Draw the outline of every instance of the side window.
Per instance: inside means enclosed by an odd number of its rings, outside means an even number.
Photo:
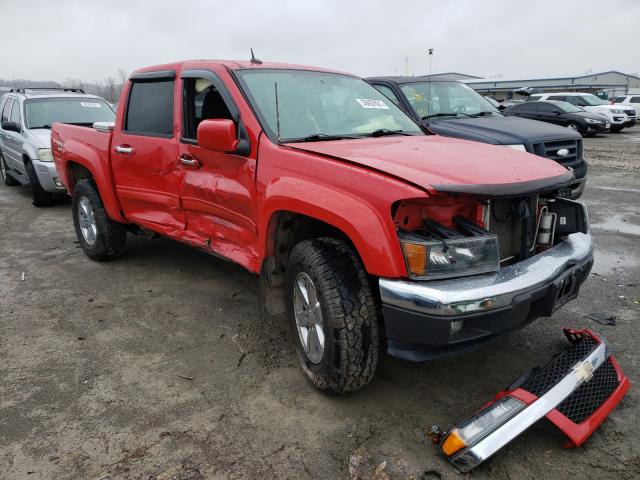
[[[11,104],[13,103],[13,99],[9,98],[7,98],[7,99],[2,110],[1,119],[2,123],[3,122],[9,121],[9,117],[11,108]]]
[[[173,114],[174,80],[161,80],[155,81],[133,82],[129,96],[124,130],[133,134],[170,137],[173,133]]]
[[[613,103],[623,103],[626,97],[617,97],[613,99]]]
[[[548,97],[548,100],[567,101],[567,97],[566,96],[558,95],[554,95],[556,96],[552,96]]]
[[[541,96],[539,95],[533,95],[526,98],[525,102],[531,102],[540,100]]]
[[[630,98],[630,103],[640,104],[640,96],[634,96]]]
[[[558,109],[555,105],[541,102],[538,106],[540,112],[545,113],[552,113],[558,110]]]
[[[400,106],[400,101],[390,87],[386,86],[387,85],[374,84],[373,86],[384,95],[388,98],[394,103],[398,106]]]
[[[10,121],[16,123],[20,124],[21,115],[20,112],[20,103],[18,100],[14,100],[13,105],[13,106],[10,117]]]
[[[535,101],[537,102],[526,103],[525,107],[525,111],[530,112],[540,112],[542,104],[543,103]]]
[[[205,78],[187,78],[183,80],[184,84],[183,91],[183,130],[182,137],[188,139],[195,140],[197,136],[197,128],[201,121],[207,119],[229,119],[234,120],[220,93],[216,88],[211,81]]]

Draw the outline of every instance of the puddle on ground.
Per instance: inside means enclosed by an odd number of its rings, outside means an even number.
[[[624,234],[635,235],[640,236],[640,225],[634,224],[630,222],[623,220],[621,216],[614,216],[606,219],[605,221],[591,224],[592,228],[612,231],[616,231]]]

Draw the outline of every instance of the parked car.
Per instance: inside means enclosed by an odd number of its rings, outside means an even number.
[[[614,105],[624,105],[630,107],[634,109],[636,113],[636,121],[640,111],[640,94],[633,94],[629,95],[619,96],[612,99],[611,102]]]
[[[605,131],[611,127],[608,119],[605,115],[589,112],[581,108],[567,102],[559,101],[536,101],[534,102],[525,102],[519,105],[515,105],[504,110],[504,114],[508,116],[513,116],[546,122],[565,127],[578,132],[583,135],[588,136],[592,136]]]
[[[262,305],[268,313],[287,313],[301,367],[311,382],[321,390],[339,393],[357,390],[372,380],[383,344],[391,355],[410,360],[424,360],[461,351],[519,327],[540,316],[547,316],[576,295],[592,264],[593,249],[585,206],[560,196],[575,180],[573,173],[557,163],[519,151],[428,134],[405,113],[365,81],[351,75],[309,67],[260,62],[190,61],[140,69],[129,76],[115,123],[95,123],[93,128],[57,123],[52,128],[53,153],[61,181],[72,194],[72,212],[77,237],[85,253],[95,261],[116,258],[124,251],[128,232],[162,234],[237,263],[260,276]]]
[[[582,141],[580,135],[552,125],[534,121],[504,116],[483,97],[466,84],[455,81],[434,80],[430,81],[413,77],[377,77],[365,79],[424,127],[437,134],[503,146],[531,153],[554,160],[565,166],[573,169],[577,180],[571,188],[570,197],[575,199],[581,196],[586,184],[587,172],[587,164],[584,159]],[[559,150],[566,150],[570,153],[564,156],[558,155]]]
[[[556,93],[540,93],[529,96],[526,101],[534,101],[547,100],[564,101],[587,110],[588,112],[604,114],[608,117],[611,124],[610,131],[615,133],[621,131],[624,127],[636,125],[636,113],[633,108],[622,105],[611,105],[606,101],[592,94],[576,92],[558,92]]]
[[[11,186],[20,185],[31,186],[33,198],[33,205],[40,207],[50,205],[52,201],[52,194],[65,192],[64,187],[59,180],[51,152],[50,143],[51,125],[56,122],[63,122],[90,126],[97,121],[114,121],[115,114],[104,100],[99,97],[87,94],[77,89],[13,89],[2,97],[0,104],[0,171],[5,184]]]

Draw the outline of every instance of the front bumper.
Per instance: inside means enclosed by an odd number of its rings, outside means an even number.
[[[566,447],[578,447],[587,440],[620,401],[630,387],[630,383],[609,351],[608,345],[589,330],[574,330],[566,329],[565,334],[573,346],[556,356],[544,367],[533,370],[496,396],[495,400],[484,408],[489,408],[496,401],[505,397],[511,397],[521,402],[523,408],[506,420],[490,429],[476,441],[447,458],[457,469],[466,472],[483,462],[545,416],[567,436],[569,441]],[[444,435],[442,445],[450,431]]]
[[[577,296],[580,286],[588,276],[593,262],[593,243],[590,233],[575,233],[568,236],[565,240],[549,250],[502,269],[494,274],[463,278],[424,282],[409,281],[381,278],[379,284],[389,354],[406,360],[421,361],[444,356],[490,340],[502,334],[521,327],[538,317],[550,316],[554,310]]]
[[[59,179],[55,164],[55,162],[44,162],[37,160],[33,160],[32,162],[37,176],[41,186],[45,191],[52,193],[63,193],[67,190],[61,183]]]

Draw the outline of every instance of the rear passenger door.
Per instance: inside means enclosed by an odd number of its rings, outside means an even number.
[[[121,123],[113,133],[111,154],[116,191],[126,218],[158,231],[175,236],[175,229],[185,229],[185,216],[180,204],[180,189],[183,173],[178,167],[177,143],[175,123],[175,71],[162,71],[138,74],[130,77]]]
[[[22,162],[21,143],[22,134],[8,130],[2,130],[3,152],[7,165],[11,169],[23,173],[24,170]],[[20,104],[18,98],[9,98],[6,102],[1,114],[2,122],[20,122]]]

